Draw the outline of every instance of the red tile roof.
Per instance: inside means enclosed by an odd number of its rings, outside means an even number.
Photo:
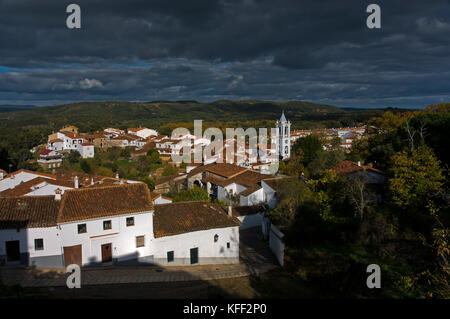
[[[61,205],[58,218],[59,223],[83,220],[111,216],[149,211],[153,211],[153,205],[148,187],[142,183],[136,183],[134,184],[127,184],[103,187],[75,189],[73,190],[66,190],[62,197]]]
[[[49,150],[47,149],[39,153],[41,155],[46,155],[52,152],[52,150]]]
[[[67,187],[74,188],[74,184],[73,182],[57,180],[41,177],[36,177],[36,178],[20,184],[14,188],[5,190],[0,193],[0,197],[10,197],[23,196],[33,191],[32,187],[45,182],[52,185]]]
[[[35,171],[31,171],[23,169],[21,169],[7,175],[5,178],[8,178],[14,176],[23,172],[29,173],[32,174],[49,178],[55,179],[56,177],[56,175],[39,172]]]
[[[245,168],[232,164],[226,163],[213,163],[201,166],[200,166],[193,169],[188,173],[188,177],[190,177],[206,171],[223,177],[230,178],[237,175],[242,173],[248,170],[249,169]]]
[[[220,228],[240,226],[241,222],[235,217],[231,217],[227,215],[227,208],[220,206],[221,205],[205,202],[179,202],[175,203],[155,205],[154,224],[154,234],[155,238],[175,235],[189,232]]]
[[[49,140],[48,143],[64,142],[62,139],[56,138],[57,139]]]
[[[5,229],[46,227],[57,226],[57,219],[60,202],[55,200],[53,196],[28,196],[24,197],[0,198],[0,229]]]
[[[368,170],[379,174],[386,174],[382,171],[365,165],[358,166],[358,164],[354,162],[345,160],[347,161],[345,161],[341,162],[332,167],[331,169],[341,174],[348,174],[360,171],[364,171]]]

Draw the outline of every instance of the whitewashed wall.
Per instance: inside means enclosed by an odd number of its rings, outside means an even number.
[[[136,135],[143,138],[146,138],[150,136],[154,136],[158,135],[157,131],[150,129],[146,128],[141,130],[137,132],[136,131]]]
[[[261,182],[261,186],[263,187],[265,194],[265,200],[268,205],[270,208],[274,208],[277,204],[276,192],[267,184],[266,184],[263,179]]]
[[[153,199],[153,204],[161,204],[172,203],[172,200],[167,199],[162,197],[163,196],[159,196],[159,197],[154,200]]]
[[[263,213],[257,213],[255,214],[247,215],[243,216],[239,216],[238,218],[242,223],[241,227],[240,225],[240,230],[243,230],[248,228],[257,227],[262,227]]]
[[[233,227],[206,230],[193,232],[171,236],[163,237],[154,239],[154,245],[155,249],[154,256],[155,263],[166,265],[190,265],[190,248],[198,248],[199,264],[232,263],[237,263],[239,260],[239,226]],[[175,262],[167,263],[167,251],[174,251]],[[216,234],[219,236],[218,241],[214,243],[214,237]],[[230,242],[230,248],[227,248],[227,242]]]
[[[228,194],[232,191],[232,194],[235,195],[247,189],[246,187],[236,183],[232,183],[224,187],[220,186],[218,186],[218,195],[217,195],[219,200],[223,200],[227,199]]]
[[[240,195],[240,206],[251,206],[260,204],[265,202],[265,199],[264,192],[263,188],[260,188],[260,189],[248,195],[249,196]]]
[[[108,217],[71,223],[61,224],[62,242],[62,246],[73,246],[82,244],[82,261],[83,265],[91,263],[100,263],[102,259],[101,248],[101,244],[112,243],[112,258],[120,261],[145,257],[152,255],[151,241],[153,238],[153,220],[151,211],[145,213],[124,215],[113,217]],[[136,248],[136,236],[141,236],[145,235],[145,247]],[[83,234],[78,234],[78,229],[77,224],[87,224],[87,232]],[[111,219],[112,225],[112,229],[108,230],[103,230],[103,221]],[[126,226],[126,217],[134,217],[135,226]],[[101,236],[93,238],[92,236]]]
[[[269,237],[269,245],[277,260],[282,267],[284,264],[284,252],[285,246],[282,240],[284,236],[284,234],[276,227],[272,224],[271,225]]]
[[[35,265],[40,266],[39,261],[33,263],[33,259],[43,259],[54,256],[61,256],[62,254],[60,233],[57,227],[37,228],[20,229],[19,233],[16,229],[0,230],[0,256],[6,256],[6,242],[19,240],[20,254],[28,254],[30,261],[29,265]],[[44,250],[35,250],[35,239],[43,239]]]
[[[81,144],[80,143],[77,147],[77,149],[80,154],[82,158],[93,158],[94,156],[94,146],[84,146]]]

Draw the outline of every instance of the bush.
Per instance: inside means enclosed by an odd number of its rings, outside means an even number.
[[[210,198],[206,190],[196,186],[190,190],[186,190],[182,191],[174,196],[174,202],[191,201],[210,201]]]

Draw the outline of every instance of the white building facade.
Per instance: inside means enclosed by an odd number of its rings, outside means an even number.
[[[143,264],[182,265],[233,263],[239,262],[239,220],[227,214],[220,205],[200,202],[153,205],[147,185],[138,183],[94,188],[67,190],[63,194],[58,190],[54,196],[31,196],[8,198],[0,198],[0,261],[9,264],[22,264],[30,266],[63,268],[70,264],[90,266],[117,264],[139,265]],[[191,223],[186,224],[186,219],[191,219]],[[196,211],[194,216],[188,211]]]

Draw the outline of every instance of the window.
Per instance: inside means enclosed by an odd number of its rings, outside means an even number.
[[[136,248],[143,247],[145,246],[145,236],[137,236],[136,239]]]
[[[174,260],[174,251],[168,251],[167,254],[167,260],[168,264],[169,262],[173,262]]]
[[[87,227],[86,224],[78,224],[78,232],[79,234],[84,233],[88,232],[87,231]]]
[[[126,226],[134,226],[134,217],[129,217],[127,218],[126,219]]]
[[[110,230],[112,228],[111,221],[112,220],[105,220],[107,221],[103,221],[103,229],[106,230]]]
[[[230,242],[227,242],[227,247],[229,250],[230,246]]]
[[[43,250],[44,248],[43,239],[36,239],[34,240],[35,246],[35,250]]]

